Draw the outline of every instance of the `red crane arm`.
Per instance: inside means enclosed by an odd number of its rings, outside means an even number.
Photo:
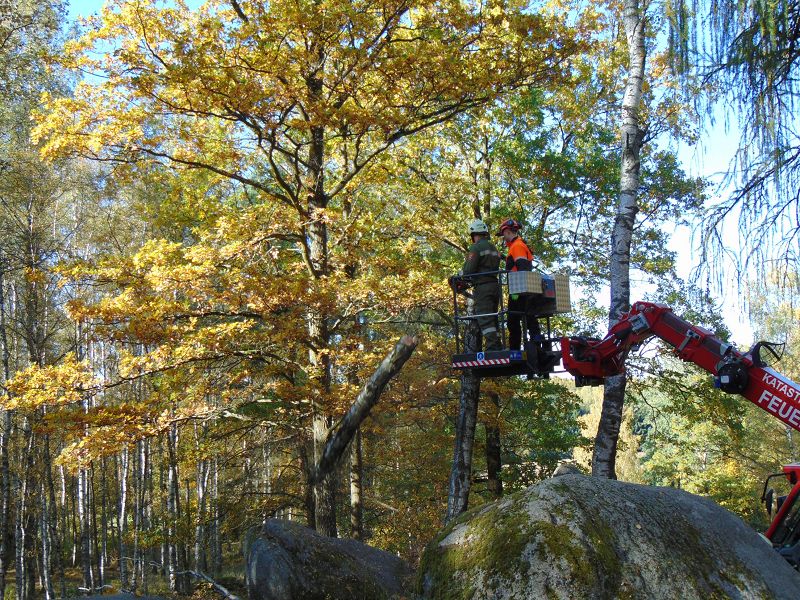
[[[674,347],[679,358],[696,364],[714,376],[716,386],[726,392],[740,394],[794,429],[800,431],[800,386],[762,363],[756,352],[742,354],[735,347],[720,340],[704,328],[693,325],[679,317],[667,305],[645,302],[635,302],[628,313],[612,326],[605,338],[598,340],[575,337],[565,337],[561,339],[562,359],[565,369],[575,377],[577,385],[600,383],[604,377],[623,373],[625,360],[631,348],[654,336],[665,341]]]

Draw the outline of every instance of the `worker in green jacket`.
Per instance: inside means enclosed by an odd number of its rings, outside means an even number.
[[[494,351],[503,349],[499,339],[497,314],[500,296],[500,290],[497,273],[500,261],[500,255],[496,247],[489,240],[489,230],[486,224],[480,220],[473,220],[469,226],[469,233],[473,242],[468,251],[462,272],[465,275],[490,272],[491,274],[477,276],[468,279],[473,286],[473,311],[475,315],[485,315],[476,318],[483,337],[485,351]]]

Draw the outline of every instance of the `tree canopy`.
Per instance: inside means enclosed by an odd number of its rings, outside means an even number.
[[[425,0],[210,1],[191,9],[184,2],[114,1],[79,27],[59,29],[63,5],[41,2],[0,39],[0,319],[4,379],[0,434],[0,586],[13,565],[18,600],[32,599],[39,585],[48,599],[109,584],[148,593],[163,585],[188,594],[190,569],[223,577],[248,529],[270,515],[302,521],[328,534],[349,535],[414,560],[439,528],[446,509],[460,386],[449,362],[454,340],[448,279],[463,263],[469,220],[482,217],[492,229],[506,217],[520,220],[539,269],[571,275],[574,313],[552,319],[552,334],[603,335],[608,315],[604,298],[620,177],[618,126],[628,64],[618,3],[436,2]],[[622,476],[655,483],[678,483],[746,514],[757,472],[784,455],[733,467],[729,454],[749,452],[750,431],[774,431],[731,399],[709,389],[699,373],[676,366],[659,346],[655,357],[633,358],[621,450]],[[676,279],[675,254],[667,248],[670,225],[696,223],[707,201],[707,183],[687,175],[667,140],[694,141],[691,107],[672,70],[657,27],[645,39],[650,56],[642,93],[640,175],[629,257],[633,276],[657,288],[655,295],[712,330],[722,321],[709,299]],[[586,457],[597,418],[596,398],[578,392],[568,379],[483,381],[474,437],[471,504],[488,501],[548,477],[563,460]],[[397,352],[407,360],[398,374]]]

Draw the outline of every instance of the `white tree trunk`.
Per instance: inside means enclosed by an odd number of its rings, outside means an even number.
[[[93,574],[91,562],[91,554],[88,489],[88,472],[86,468],[81,468],[78,473],[77,484],[77,504],[80,533],[80,560],[83,577],[83,587],[93,591],[94,588]]]
[[[628,75],[622,107],[621,156],[621,169],[620,192],[611,244],[610,277],[610,302],[609,325],[613,324],[630,307],[630,260],[632,235],[638,210],[637,199],[640,170],[640,151],[643,143],[644,131],[639,122],[639,116],[646,54],[645,41],[645,8],[640,7],[638,0],[624,0],[623,19],[627,39],[629,62]],[[625,375],[606,378],[602,412],[593,452],[592,475],[615,479],[615,458],[622,417],[625,389]]]
[[[179,472],[177,459],[178,443],[178,433],[177,426],[172,424],[167,436],[168,482],[167,496],[168,530],[169,540],[168,545],[170,590],[185,594],[189,593],[190,581],[187,573],[186,550],[185,543],[178,534],[178,529],[181,517]]]
[[[39,520],[40,526],[39,530],[40,542],[39,546],[40,560],[40,582],[45,600],[54,600],[55,596],[52,581],[52,548],[49,534],[50,526],[47,502],[47,496],[44,484],[41,484],[39,490],[40,498],[40,515]]]
[[[202,459],[197,462],[195,475],[196,479],[197,503],[198,508],[195,523],[194,567],[198,571],[205,572],[207,568],[207,504],[207,492],[210,469],[210,465],[208,459]],[[194,429],[196,450],[200,456],[200,440],[205,438],[206,430],[204,426],[201,431],[196,424]]]
[[[121,449],[118,464],[118,480],[119,490],[117,519],[118,519],[118,543],[119,559],[118,558],[120,585],[122,589],[128,589],[128,562],[127,549],[125,541],[127,530],[128,490],[127,486],[129,466],[129,448],[126,446]]]
[[[357,430],[351,443],[350,472],[351,538],[361,541],[364,541],[363,512],[363,493],[362,478],[363,462],[361,432]]]
[[[393,377],[399,372],[418,344],[418,338],[404,335],[380,364],[363,387],[343,418],[326,435],[323,448],[319,451],[313,477],[314,482],[323,481],[335,468],[362,422],[368,416],[371,409],[378,401],[384,388]]]
[[[0,432],[0,598],[5,598],[6,576],[11,559],[9,539],[11,499],[11,475],[9,465],[9,439],[11,435],[12,427],[11,412],[3,409],[0,413],[2,420]],[[7,310],[5,292],[5,272],[7,265],[5,254],[0,251],[0,338],[2,358],[2,374],[4,383],[10,379],[10,353],[6,328],[7,324],[6,318]]]
[[[211,532],[210,539],[212,560],[211,561],[212,573],[217,575],[221,572],[222,566],[222,541],[220,531],[221,523],[221,519],[219,507],[219,463],[216,457],[212,462],[211,493],[211,513]]]

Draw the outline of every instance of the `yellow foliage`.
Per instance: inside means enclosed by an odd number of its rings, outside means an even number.
[[[7,410],[33,411],[42,406],[61,406],[80,402],[99,391],[101,382],[93,375],[87,362],[77,360],[74,354],[70,353],[57,365],[45,366],[33,365],[16,373],[7,386],[10,393],[2,397],[2,407]]]
[[[615,463],[616,476],[619,480],[636,483],[644,483],[644,476],[639,455],[640,438],[631,430],[632,414],[631,408],[625,407],[623,421],[621,425]],[[579,419],[585,427],[585,434],[589,439],[594,440],[599,424],[602,407],[603,387],[590,387],[586,388],[579,388],[576,392],[589,403],[589,412]],[[577,447],[573,453],[574,460],[582,467],[591,472],[592,447],[585,448]]]

